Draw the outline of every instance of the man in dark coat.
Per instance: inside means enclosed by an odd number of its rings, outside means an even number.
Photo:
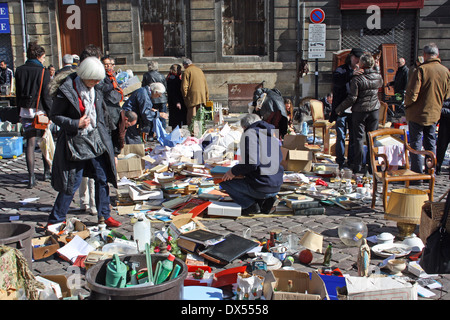
[[[159,71],[159,66],[158,62],[154,61],[150,61],[148,64],[148,72],[143,75],[142,87],[148,86],[153,83],[162,83],[167,91],[167,87],[166,78]],[[168,101],[165,93],[160,96],[161,97],[156,98],[152,98],[153,108],[160,112],[167,113],[167,103]],[[161,119],[161,122],[164,128],[166,128],[166,119]],[[151,132],[153,132],[153,128],[151,128]]]
[[[394,87],[394,93],[400,95],[402,99],[401,100],[405,99],[404,98],[406,88],[408,83],[408,79],[409,69],[406,65],[406,62],[404,58],[399,58],[397,62],[398,66],[398,68],[396,74],[394,78],[394,81],[389,82],[387,85],[389,87],[393,85]]]
[[[445,158],[445,154],[447,150],[448,146],[450,142],[450,98],[444,101],[443,106],[441,110],[441,117],[439,121],[439,126],[437,138],[436,155],[437,163],[436,170],[436,174],[439,175],[441,174],[441,168]]]

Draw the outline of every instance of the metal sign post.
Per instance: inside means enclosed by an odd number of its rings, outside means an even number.
[[[315,98],[318,99],[318,92],[319,70],[319,66],[318,59],[325,58],[326,46],[326,25],[321,23],[314,24],[309,24],[309,40],[308,59],[315,59]],[[313,17],[312,13],[310,17]]]

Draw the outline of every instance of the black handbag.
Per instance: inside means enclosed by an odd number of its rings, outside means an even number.
[[[67,150],[66,154],[69,161],[81,161],[88,160],[96,158],[104,153],[107,149],[101,138],[97,127],[93,130],[89,132],[85,135],[79,133],[75,135],[70,135],[66,134],[67,146]]]
[[[427,274],[450,274],[450,235],[446,229],[446,224],[449,212],[450,202],[450,197],[448,194],[446,202],[443,216],[439,226],[426,240],[426,244],[423,250],[420,262],[420,265]]]

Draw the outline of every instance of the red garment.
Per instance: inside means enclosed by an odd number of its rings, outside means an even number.
[[[119,87],[118,83],[115,76],[110,72],[106,72],[106,76],[109,78],[113,85],[115,91],[119,92],[121,94],[121,98],[120,102],[122,102],[124,97],[123,94],[123,89]]]

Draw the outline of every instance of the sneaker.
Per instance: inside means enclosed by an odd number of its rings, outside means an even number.
[[[258,203],[254,202],[256,203],[253,204],[249,207],[245,209],[242,209],[241,215],[243,216],[247,216],[255,214],[257,214],[261,211],[260,210]]]
[[[109,218],[105,220],[105,223],[108,227],[113,228],[121,226],[123,224],[110,217]]]
[[[94,216],[98,214],[97,209],[95,207],[91,207],[87,210],[86,210],[90,215]]]

